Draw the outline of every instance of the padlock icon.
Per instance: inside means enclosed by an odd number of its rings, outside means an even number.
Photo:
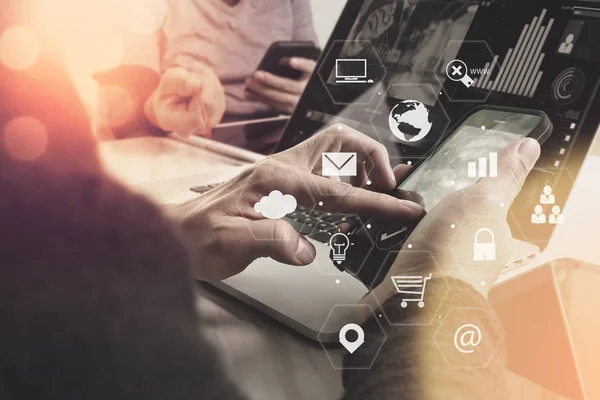
[[[496,261],[496,249],[495,236],[492,230],[485,228],[481,228],[475,233],[474,242],[474,261]],[[490,234],[491,238],[491,242],[482,242],[480,237],[483,232],[486,232]]]

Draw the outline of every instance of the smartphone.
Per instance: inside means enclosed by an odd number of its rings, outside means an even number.
[[[422,205],[426,213],[431,211],[444,197],[475,183],[481,178],[498,176],[498,153],[511,143],[525,137],[535,138],[542,145],[552,133],[552,123],[544,111],[491,106],[485,105],[474,109],[459,122],[439,145],[430,150],[420,162],[416,163],[407,176],[400,182],[392,193],[395,197],[412,200]],[[355,275],[369,287],[373,287],[378,283],[377,278],[384,277],[394,259],[386,257],[390,252],[399,251],[418,223],[419,219],[407,226],[390,225],[372,218],[349,233],[354,236],[352,249],[358,253],[354,256],[346,256],[347,262],[339,265],[345,270]],[[381,271],[369,271],[368,266],[382,267]],[[366,261],[364,254],[369,254]],[[371,228],[365,229],[368,224]]]
[[[264,56],[257,69],[268,72],[278,76],[296,80],[302,76],[302,72],[292,68],[286,64],[286,60],[293,57],[299,57],[314,60],[316,61],[319,57],[321,52],[319,48],[311,41],[278,41],[271,44]]]
[[[480,178],[497,176],[498,170],[498,153],[505,147],[515,141],[525,137],[536,139],[542,145],[552,133],[552,122],[543,111],[491,106],[483,106],[475,109],[461,120],[441,144],[427,154],[397,186],[395,195],[404,198],[414,196],[413,200],[420,203],[428,213],[441,199],[456,191],[461,190],[477,182]]]

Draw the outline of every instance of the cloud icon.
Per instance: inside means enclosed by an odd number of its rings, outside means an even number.
[[[291,195],[283,195],[280,191],[274,190],[267,196],[262,197],[261,200],[254,205],[254,209],[268,219],[279,219],[292,212],[297,208],[297,200]]]

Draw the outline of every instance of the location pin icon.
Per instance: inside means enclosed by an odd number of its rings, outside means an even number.
[[[339,341],[350,354],[353,354],[364,342],[364,331],[359,325],[352,323],[346,325],[340,330],[339,335]],[[353,342],[347,340],[346,336],[349,331],[355,331],[357,334],[357,339]]]

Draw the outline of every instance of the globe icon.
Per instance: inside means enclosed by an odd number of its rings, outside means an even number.
[[[431,129],[432,125],[428,108],[420,102],[415,100],[407,100],[399,103],[391,109],[388,122],[390,129],[396,138],[404,142],[416,142],[421,140],[427,136]]]

